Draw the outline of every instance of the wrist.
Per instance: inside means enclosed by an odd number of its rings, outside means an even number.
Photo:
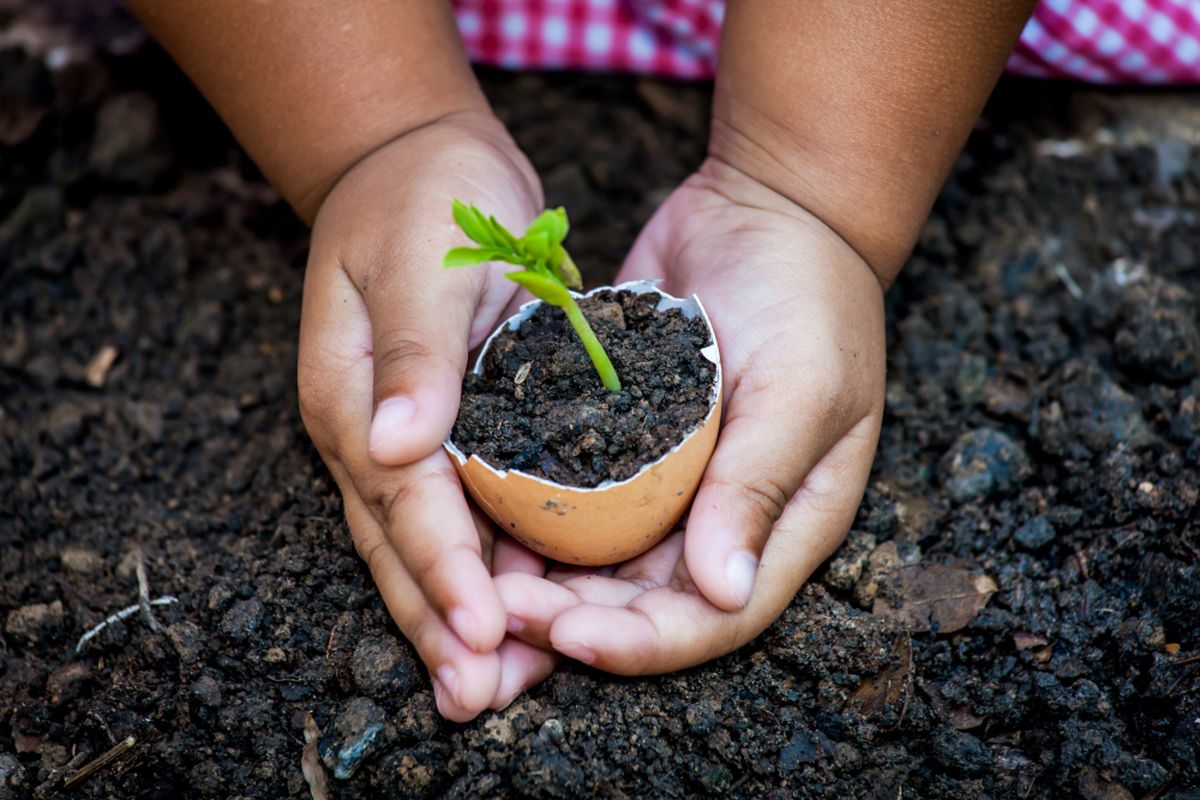
[[[369,162],[388,160],[400,179],[401,174],[414,170],[434,154],[455,151],[470,152],[473,156],[501,163],[512,173],[512,179],[528,186],[531,192],[541,198],[540,182],[534,169],[512,139],[504,125],[484,102],[483,107],[469,107],[448,111],[394,131],[365,147],[338,167],[309,182],[304,191],[292,204],[310,225],[331,192],[350,174]]]
[[[533,167],[509,135],[502,122],[489,113],[463,112],[446,116],[384,142],[346,169],[331,185],[314,212],[314,243],[321,233],[336,230],[343,261],[364,264],[379,262],[391,270],[397,264],[440,262],[443,253],[456,237],[450,214],[451,201],[455,198],[494,209],[500,221],[516,228],[528,223],[543,207],[542,187]],[[415,249],[409,257],[397,257],[398,250]],[[454,274],[479,275],[478,271],[459,271]]]
[[[762,113],[717,94],[707,157],[766,187],[818,219],[859,254],[885,288],[890,285],[909,256],[940,187],[940,182],[908,180],[880,158],[850,163],[853,158],[824,146],[796,139],[787,128]]]

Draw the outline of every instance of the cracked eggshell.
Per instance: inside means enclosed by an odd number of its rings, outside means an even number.
[[[662,293],[653,281],[637,281],[606,288],[663,294],[658,309],[679,308],[688,318],[698,315],[707,323],[711,343],[701,351],[717,368],[707,416],[681,442],[657,460],[642,467],[634,476],[619,482],[607,481],[594,488],[570,487],[513,469],[496,469],[475,455],[467,458],[451,440],[443,443],[466,489],[498,526],[529,548],[553,560],[570,564],[595,566],[623,562],[649,549],[669,532],[690,504],[716,443],[721,416],[722,396],[722,375],[719,351],[711,323],[697,296],[681,299]],[[525,304],[485,341],[473,370],[481,372],[485,355],[494,338],[504,329],[514,330],[529,317],[541,300]]]

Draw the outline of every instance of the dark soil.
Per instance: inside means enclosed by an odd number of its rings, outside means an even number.
[[[463,401],[451,438],[467,456],[475,454],[496,468],[518,470],[571,486],[595,487],[604,481],[624,481],[680,443],[708,415],[716,369],[699,351],[713,342],[702,317],[686,318],[679,309],[656,310],[660,294],[602,291],[581,300],[579,305],[610,358],[623,385],[620,393],[607,392],[584,348],[561,310],[543,303],[516,331],[503,330],[491,343],[480,374],[469,373],[463,382]]]
[[[738,652],[680,674],[626,681],[570,664],[507,709],[462,726],[439,721],[425,675],[394,627],[349,541],[335,488],[301,429],[293,378],[305,234],[178,74],[109,4],[91,2],[78,29],[100,47],[57,72],[19,49],[0,50],[0,799],[51,796],[67,774],[131,735],[135,746],[58,796],[97,798],[304,798],[302,721],[310,709],[321,728],[336,797],[649,797],[1196,798],[1200,792],[1200,388],[1196,302],[1200,287],[1200,115],[1194,95],[1107,93],[1024,81],[1003,84],[945,189],[907,269],[889,295],[888,411],[873,477],[847,543],[764,635]],[[593,284],[609,280],[640,223],[702,157],[707,89],[622,78],[486,74],[484,84],[545,179],[549,203],[572,209],[572,251]],[[935,567],[985,589],[968,614],[904,614],[917,574]],[[0,32],[80,43],[41,3],[0,13]],[[178,599],[152,608],[161,631],[136,612],[74,651],[79,637],[110,614],[136,602],[139,550],[151,596]]]

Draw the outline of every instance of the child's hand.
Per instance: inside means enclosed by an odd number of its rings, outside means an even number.
[[[461,198],[493,211],[503,223],[519,230],[542,209],[541,188],[531,168],[498,121],[486,114],[459,114],[421,128],[373,152],[342,177],[322,204],[314,225],[306,279],[300,341],[299,385],[302,414],[310,435],[339,485],[356,548],[368,565],[393,618],[415,646],[433,677],[439,710],[449,719],[468,720],[490,705],[502,705],[552,670],[554,656],[506,636],[506,616],[489,570],[544,572],[543,562],[508,539],[494,544],[491,522],[470,510],[455,472],[441,446],[456,417],[468,350],[488,335],[517,289],[498,269],[445,270],[440,266],[446,249],[462,241],[450,215],[451,198]]]
[[[882,415],[885,361],[882,288],[874,273],[850,246],[812,215],[733,168],[710,160],[666,201],[637,240],[620,279],[664,278],[668,292],[699,295],[711,316],[722,352],[727,414],[713,455],[685,526],[648,553],[609,572],[559,570],[543,580],[525,574],[500,576],[496,581],[509,612],[525,622],[522,638],[611,671],[626,674],[660,673],[699,663],[742,646],[775,620],[813,570],[841,543],[853,519],[870,471]]]

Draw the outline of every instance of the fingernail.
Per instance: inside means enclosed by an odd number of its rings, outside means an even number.
[[[586,664],[592,664],[596,659],[596,653],[586,646],[580,643],[566,643],[561,645],[555,644],[555,650],[569,657]]]
[[[455,607],[448,614],[449,625],[464,643],[473,648],[478,632],[479,627],[477,618],[470,610],[460,607]]]
[[[398,396],[389,398],[381,402],[375,412],[369,432],[369,447],[372,452],[379,450],[390,439],[401,434],[414,415],[416,408],[415,403],[407,397]]]
[[[525,629],[526,625],[525,621],[513,615],[509,614],[506,621],[507,632],[515,634],[519,633]]]
[[[744,607],[748,604],[752,593],[758,565],[758,559],[747,550],[739,549],[731,553],[726,562],[725,571],[725,576],[735,599],[739,606]]]
[[[459,678],[457,671],[450,664],[444,664],[437,669],[437,680],[455,703],[459,704],[460,691]]]

